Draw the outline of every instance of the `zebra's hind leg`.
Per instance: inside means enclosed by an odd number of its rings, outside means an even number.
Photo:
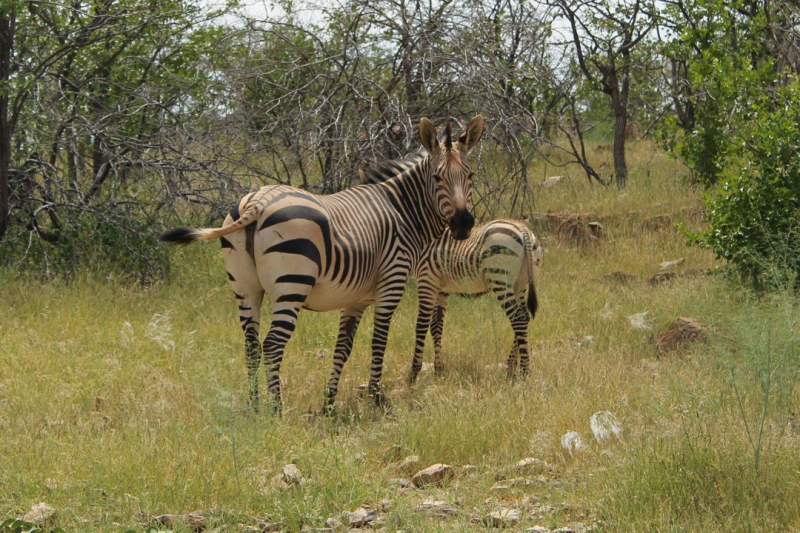
[[[517,363],[518,359],[519,345],[515,339],[507,361],[507,374],[508,378],[513,378],[517,371]]]
[[[514,344],[508,360],[508,374],[510,378],[516,377],[517,369],[517,363],[519,360],[519,369],[522,377],[528,376],[529,358],[527,342],[527,333],[530,317],[524,301],[524,294],[520,294],[514,299],[508,301],[509,307],[504,306],[514,332]]]
[[[515,337],[511,352],[507,361],[507,371],[509,378],[513,377],[516,373],[517,369],[517,355],[521,354],[523,345],[520,340],[526,337],[528,320],[528,316],[524,306],[524,300],[520,301],[512,287],[503,280],[493,280],[490,285],[508,318],[511,324]]]
[[[354,337],[361,318],[366,307],[358,307],[343,309],[340,317],[339,330],[337,341],[334,353],[334,358],[333,369],[327,384],[326,393],[326,402],[325,411],[329,413],[333,412],[334,405],[342,370],[348,359],[352,350]]]
[[[259,394],[258,373],[262,357],[262,351],[259,336],[259,323],[264,291],[259,287],[259,291],[247,292],[243,296],[235,292],[235,296],[238,302],[239,316],[245,339],[245,360],[249,390],[249,399],[248,406],[255,411],[259,411]]]
[[[259,397],[258,374],[261,363],[262,353],[259,337],[259,326],[264,290],[259,280],[255,264],[252,259],[246,251],[246,237],[244,232],[238,232],[221,239],[223,258],[229,281],[238,305],[238,315],[245,339],[245,360],[249,392],[248,407],[257,412],[259,407]],[[230,215],[226,220],[226,224],[232,222]]]
[[[442,355],[442,339],[444,324],[444,320],[447,307],[447,300],[449,295],[446,293],[439,293],[431,325],[431,332],[434,342],[435,357],[434,362],[434,367],[435,375],[440,376],[444,373],[444,367]]]
[[[514,329],[515,337],[520,364],[520,373],[523,378],[527,376],[529,372],[529,366],[530,360],[528,342],[528,329],[530,321],[530,314],[525,304],[525,296],[524,292],[520,292],[517,297],[518,307],[517,315],[512,322],[512,328]]]
[[[408,380],[410,385],[415,382],[422,367],[425,342],[429,327],[432,327],[431,320],[436,308],[436,301],[438,290],[429,280],[423,278],[419,280],[418,297],[418,313],[415,331],[416,335],[415,350],[410,372]]]
[[[276,414],[281,414],[281,394],[280,369],[285,348],[295,329],[298,315],[307,294],[289,294],[280,296],[272,303],[272,320],[269,331],[263,343],[264,358],[267,366],[267,378],[268,390],[272,394],[273,408]]]

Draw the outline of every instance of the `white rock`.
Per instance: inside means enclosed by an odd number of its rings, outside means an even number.
[[[344,513],[351,528],[362,528],[374,521],[377,516],[377,511],[373,509],[369,509],[364,507],[360,507],[351,513],[347,512]]]
[[[542,460],[532,457],[528,457],[517,462],[515,466],[518,471],[527,473],[542,472],[550,472],[554,470],[554,467]]]
[[[495,527],[508,527],[516,525],[522,519],[522,511],[515,509],[502,508],[491,513],[484,517],[483,522],[485,525]]]
[[[298,485],[302,482],[303,478],[302,474],[299,469],[295,464],[288,464],[283,466],[282,471],[282,479],[286,484],[291,485]]]
[[[417,510],[430,512],[430,513],[441,516],[448,516],[456,513],[456,509],[446,503],[445,502],[433,499],[427,499],[420,504],[420,505],[416,507]]]
[[[37,504],[32,506],[29,512],[24,515],[23,520],[30,523],[39,524],[45,523],[53,518],[56,512],[56,510],[43,502]]]
[[[672,261],[668,261],[660,263],[660,270],[668,270],[677,266],[681,265],[685,260],[685,258],[681,258]]]

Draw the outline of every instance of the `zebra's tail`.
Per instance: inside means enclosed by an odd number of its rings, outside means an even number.
[[[538,299],[535,284],[535,269],[536,265],[535,252],[535,236],[526,225],[523,229],[523,233],[525,257],[528,271],[528,285],[527,306],[532,320],[534,319],[538,308]]]
[[[243,229],[258,219],[260,208],[257,202],[251,202],[245,209],[241,217],[237,220],[229,225],[218,228],[177,228],[167,231],[159,236],[160,241],[172,244],[186,245],[198,240],[211,240],[223,237],[230,234]]]

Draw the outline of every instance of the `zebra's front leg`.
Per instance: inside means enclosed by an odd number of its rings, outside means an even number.
[[[415,382],[422,367],[423,362],[425,342],[429,327],[432,327],[431,322],[431,318],[435,308],[436,298],[438,291],[430,282],[424,279],[420,279],[418,291],[418,313],[415,331],[416,332],[415,351],[408,380],[410,385]]]
[[[351,308],[343,309],[341,314],[337,341],[334,353],[334,358],[333,369],[327,384],[326,393],[326,401],[325,412],[332,412],[338,390],[339,382],[343,368],[347,361],[352,350],[354,337],[365,307]]]
[[[442,355],[442,339],[445,315],[447,308],[448,293],[439,293],[437,300],[436,309],[435,309],[431,326],[431,333],[434,340],[435,359],[434,360],[434,371],[436,376],[441,376],[444,371],[444,367]]]
[[[372,345],[372,357],[368,392],[374,399],[378,406],[388,410],[390,407],[389,402],[381,389],[381,381],[383,362],[391,320],[403,294],[407,273],[400,273],[386,280],[376,296],[375,311]]]

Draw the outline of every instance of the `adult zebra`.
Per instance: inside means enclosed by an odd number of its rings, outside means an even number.
[[[334,404],[341,372],[350,354],[356,329],[367,305],[376,304],[369,389],[379,406],[387,403],[379,385],[391,319],[403,293],[408,274],[426,246],[448,227],[456,239],[467,239],[475,221],[467,207],[472,187],[472,173],[466,155],[479,141],[483,132],[483,118],[478,114],[454,143],[449,120],[441,143],[434,125],[424,117],[419,126],[420,141],[428,154],[414,158],[410,163],[384,164],[377,171],[386,179],[382,183],[362,185],[328,196],[318,196],[285,185],[267,186],[243,197],[219,229],[176,228],[161,235],[160,240],[184,245],[196,240],[221,239],[224,262],[239,308],[241,325],[244,332],[251,407],[258,409],[258,372],[262,356],[259,334],[261,305],[265,290],[272,304],[272,320],[262,348],[268,369],[268,387],[279,411],[281,404],[280,368],[286,343],[292,336],[300,308],[318,311],[342,309],[333,368],[327,387],[327,408]]]
[[[515,338],[508,360],[509,378],[517,372],[517,358],[523,376],[528,373],[529,359],[527,333],[529,322],[536,314],[538,303],[534,280],[534,270],[541,258],[541,249],[534,234],[523,222],[500,219],[475,228],[466,240],[456,240],[450,232],[446,231],[426,248],[415,272],[418,284],[419,304],[416,328],[416,344],[409,380],[414,383],[422,366],[425,340],[429,327],[434,340],[435,353],[434,368],[437,373],[442,371],[441,344],[448,293],[481,294],[490,290],[495,294],[511,323]],[[524,293],[527,285],[527,310]]]

